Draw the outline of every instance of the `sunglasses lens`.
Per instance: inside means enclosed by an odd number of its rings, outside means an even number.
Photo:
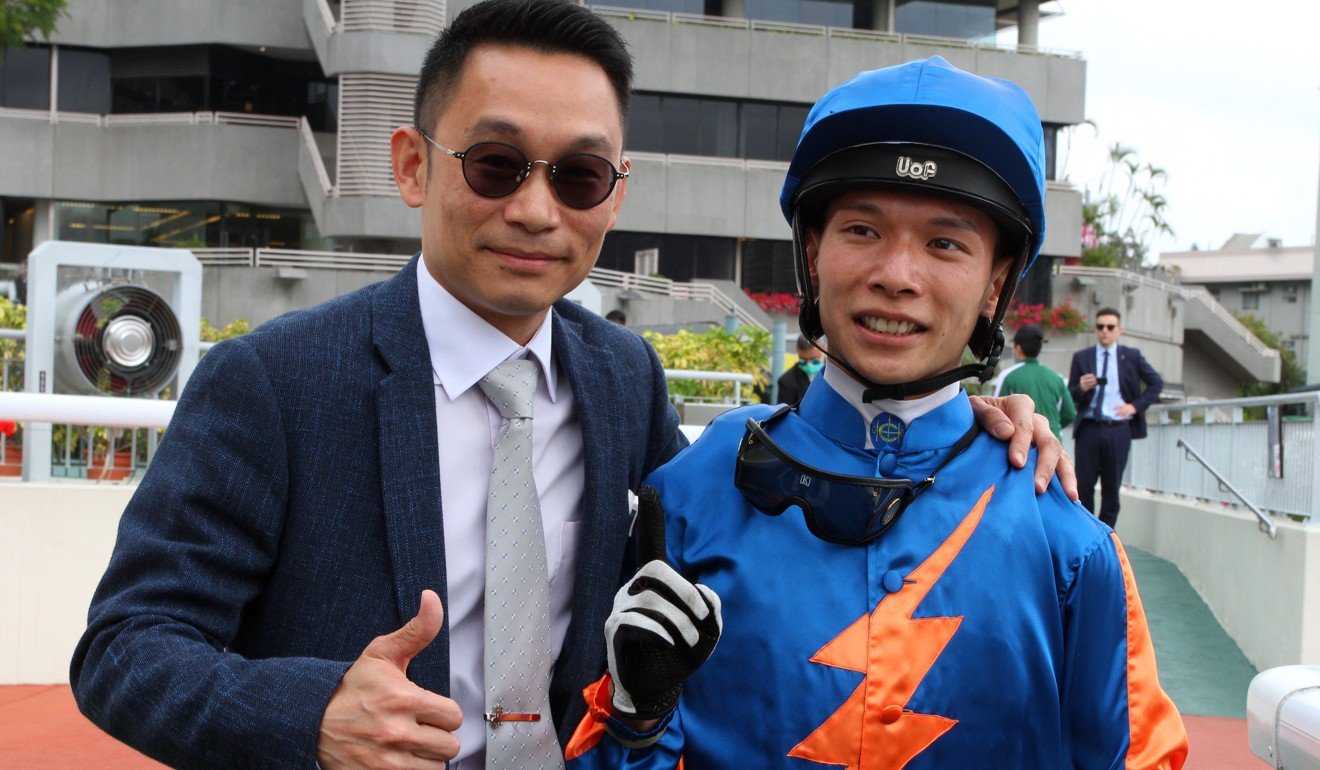
[[[577,208],[591,208],[603,202],[610,195],[615,183],[615,169],[609,161],[602,157],[589,154],[572,154],[564,157],[556,165],[554,175],[554,188],[559,196],[567,205]]]
[[[486,142],[474,145],[466,151],[463,166],[464,177],[471,188],[480,195],[488,197],[501,197],[511,194],[521,184],[528,161],[518,149],[501,143]]]

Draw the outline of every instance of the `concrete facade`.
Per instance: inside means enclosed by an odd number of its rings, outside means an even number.
[[[1314,246],[1286,247],[1275,244],[1257,248],[1258,236],[1237,236],[1221,249],[1161,254],[1161,265],[1177,270],[1183,284],[1203,286],[1213,294],[1222,306],[1232,312],[1253,315],[1280,336],[1282,344],[1296,354],[1298,364],[1305,368],[1308,360],[1312,273],[1315,256]]]
[[[1193,502],[1165,495],[1125,489],[1117,532],[1123,541],[1175,563],[1251,663],[1260,670],[1283,665],[1320,665],[1320,525],[1278,520],[1278,537],[1274,540],[1258,530],[1255,518],[1248,512]]]
[[[351,156],[340,158],[333,133],[313,136],[314,153],[293,128],[272,126],[171,124],[122,125],[42,120],[40,114],[0,114],[0,146],[19,149],[0,153],[0,196],[37,203],[37,210],[49,210],[51,200],[97,201],[216,200],[310,210],[322,237],[336,239],[336,248],[372,249],[374,244],[389,243],[395,252],[416,247],[418,214],[399,203],[388,182],[388,127],[373,127],[365,144],[355,141]],[[636,89],[645,92],[808,105],[831,86],[860,71],[938,54],[973,72],[1015,80],[1032,95],[1046,123],[1064,127],[1084,120],[1086,62],[1078,57],[975,46],[957,39],[915,38],[869,31],[691,17],[644,11],[601,10],[627,41],[636,61]],[[393,29],[348,29],[326,16],[330,6],[322,0],[140,0],[72,0],[52,40],[57,46],[108,49],[135,47],[225,45],[268,56],[317,63],[326,76],[413,77],[433,36],[396,23]],[[635,153],[633,174],[618,230],[735,239],[787,241],[790,235],[775,202],[786,164],[737,158]],[[1080,193],[1067,185],[1051,183],[1045,199],[1049,223],[1044,252],[1053,258],[1079,254]],[[392,90],[375,97],[392,102],[384,106],[340,97],[339,117],[377,110],[390,126],[408,119],[411,103]],[[335,187],[336,167],[362,168],[364,163],[376,169],[363,194],[344,195]],[[472,3],[461,0],[447,4],[450,18]],[[330,184],[321,183],[317,159]]]

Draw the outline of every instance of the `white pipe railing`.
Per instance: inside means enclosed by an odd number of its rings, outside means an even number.
[[[177,401],[167,400],[10,392],[0,391],[0,419],[16,421],[121,428],[162,428],[167,426],[173,414]]]
[[[754,383],[752,375],[740,373],[694,370],[684,370],[664,369],[665,380],[680,380],[730,382],[734,383],[734,401],[742,402],[742,385]]]

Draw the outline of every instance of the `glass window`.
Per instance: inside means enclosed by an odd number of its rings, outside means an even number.
[[[742,288],[753,292],[784,293],[796,294],[797,290],[791,242],[767,240],[745,240],[743,244],[742,275]]]
[[[898,0],[895,11],[895,32],[968,39],[979,39],[992,38],[995,33],[996,0]]]
[[[790,160],[809,108],[803,105],[703,97],[666,95],[641,93],[634,95],[630,112],[627,142],[628,149],[637,151],[786,161]]]
[[[34,46],[25,48],[12,48],[5,51],[0,59],[0,107],[45,110],[50,109],[50,52],[48,48]]]
[[[737,103],[730,101],[678,96],[666,96],[661,99],[661,123],[663,127],[665,153],[722,157],[732,157],[737,155]]]
[[[662,121],[662,96],[651,94],[638,93],[633,95],[630,101],[626,146],[633,151],[664,153],[664,129]]]
[[[609,5],[614,7],[697,14],[706,14],[706,5],[704,0],[610,0]]]
[[[746,0],[745,5],[746,17],[750,19],[840,27],[852,27],[854,11],[852,0]]]
[[[1057,180],[1057,148],[1060,126],[1053,124],[1043,124],[1045,160],[1045,177],[1049,180]]]
[[[57,239],[72,241],[165,247],[243,247],[304,248],[304,239],[317,246],[324,243],[309,212],[213,201],[108,203],[96,202],[60,201],[55,206]]]
[[[1249,292],[1245,291],[1241,293],[1242,301],[1242,310],[1255,310],[1259,309],[1259,293],[1255,292]]]
[[[705,279],[731,280],[734,275],[735,240],[731,238],[635,232],[612,231],[606,235],[597,267],[633,273],[637,251],[654,248],[659,250],[659,274],[674,281],[683,282]]]
[[[111,112],[111,78],[110,57],[107,53],[66,48],[59,48],[56,53],[58,66],[58,109],[62,111],[102,114]]]

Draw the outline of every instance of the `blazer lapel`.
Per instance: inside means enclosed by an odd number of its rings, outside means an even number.
[[[415,257],[395,277],[383,284],[372,300],[373,348],[389,373],[377,385],[377,401],[380,480],[386,534],[395,580],[395,598],[401,623],[416,615],[422,589],[431,588],[448,605],[439,471],[434,379],[422,323],[416,281],[419,258]],[[445,695],[449,694],[448,616],[438,639],[414,659],[408,675],[422,688]]]
[[[610,601],[619,584],[630,522],[627,499],[631,460],[618,393],[625,392],[609,351],[584,341],[580,324],[555,311],[552,354],[570,384],[583,435],[584,457],[583,525],[579,536],[571,619],[552,684],[552,705],[557,724],[563,729],[563,716],[576,692],[568,692],[568,682],[599,677],[598,662],[604,658],[604,624],[610,608]],[[634,437],[639,446],[642,438]]]

